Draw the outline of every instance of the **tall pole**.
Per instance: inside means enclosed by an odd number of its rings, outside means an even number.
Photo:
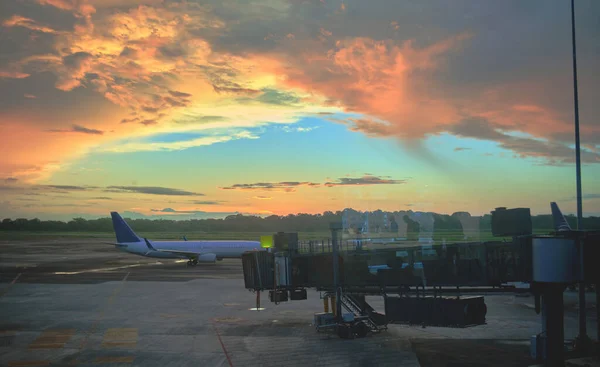
[[[332,236],[332,245],[333,279],[334,286],[335,292],[335,315],[338,322],[341,321],[342,316],[341,313],[341,289],[339,269],[339,243],[338,232],[343,228],[342,223],[332,222],[334,223],[330,223],[330,228]]]
[[[583,229],[582,220],[582,198],[581,175],[580,148],[579,114],[578,101],[577,69],[576,52],[576,42],[575,19],[574,0],[571,0],[571,13],[572,33],[573,65],[574,99],[575,125],[576,161],[576,176],[577,198],[577,230],[580,231]],[[586,326],[586,308],[585,285],[583,278],[584,271],[583,266],[584,260],[583,247],[581,243],[579,233],[577,238],[580,255],[581,282],[579,284],[579,334],[578,338],[580,342],[584,343],[587,338]]]

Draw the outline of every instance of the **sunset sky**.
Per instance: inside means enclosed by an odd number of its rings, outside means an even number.
[[[260,214],[317,213],[349,207],[359,210],[406,210],[483,215],[498,207],[531,207],[533,214],[549,214],[549,203],[556,200],[565,213],[576,212],[573,87],[570,0],[466,1],[263,0],[251,1],[217,0],[1,0],[0,7],[0,217],[54,219],[106,216],[114,210],[132,215],[183,218],[222,217],[231,213]],[[576,9],[584,215],[600,214],[600,1],[576,0]]]

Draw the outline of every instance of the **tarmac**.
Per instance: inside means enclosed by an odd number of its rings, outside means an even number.
[[[366,366],[528,366],[536,363],[529,358],[529,338],[541,331],[540,315],[535,314],[532,296],[517,296],[512,294],[486,295],[487,324],[468,328],[447,328],[400,325],[389,325],[389,330],[361,339],[345,340],[326,332],[317,332],[312,324],[314,313],[323,311],[323,304],[318,292],[309,289],[308,300],[284,302],[278,305],[269,302],[266,294],[261,294],[261,311],[250,310],[256,306],[256,294],[244,289],[241,260],[231,259],[189,268],[184,261],[150,259],[124,253],[98,240],[70,240],[0,242],[0,366]],[[572,340],[577,334],[576,292],[565,292],[565,337]],[[591,293],[588,297],[588,332],[595,339],[596,333],[595,298]],[[383,298],[367,297],[370,305],[383,312]]]

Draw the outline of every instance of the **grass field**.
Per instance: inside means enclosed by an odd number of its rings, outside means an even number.
[[[180,240],[184,234],[188,240],[259,240],[261,235],[268,235],[273,233],[267,232],[188,232],[184,233],[174,232],[140,232],[139,235],[154,240]],[[19,240],[41,240],[74,239],[80,238],[91,239],[99,239],[114,240],[115,236],[113,232],[53,232],[45,231],[41,232],[23,231],[0,231],[0,241]],[[502,240],[502,238],[494,237],[491,232],[466,233],[466,237],[461,231],[438,231],[433,234],[433,238],[437,242],[447,241],[445,242],[481,241]],[[300,241],[319,240],[325,240],[331,237],[330,232],[299,232]],[[369,238],[390,238],[391,234],[372,234]],[[553,230],[548,229],[534,230],[534,234],[547,234]],[[414,240],[418,239],[418,233],[408,233],[406,237]],[[344,236],[344,239],[353,239],[357,237],[348,237]]]

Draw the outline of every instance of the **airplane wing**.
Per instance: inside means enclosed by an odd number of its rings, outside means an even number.
[[[173,249],[163,249],[155,248],[145,237],[144,240],[149,250],[154,251],[169,253],[180,255],[188,256],[197,257],[201,255],[201,253],[196,251],[175,250]]]
[[[102,242],[102,244],[117,246],[122,247],[127,247],[127,245],[122,244],[115,242]]]
[[[154,251],[177,254],[182,255],[187,255],[196,256],[201,255],[201,253],[196,251],[188,251],[180,250],[162,249],[154,248]]]

